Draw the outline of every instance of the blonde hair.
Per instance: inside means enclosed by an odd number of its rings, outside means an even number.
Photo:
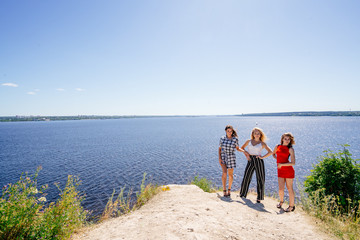
[[[281,136],[281,144],[282,146],[284,137],[288,137],[290,138],[290,142],[288,146],[289,148],[293,146],[291,145],[295,145],[295,142],[293,134],[289,132],[285,133]]]
[[[260,137],[260,141],[265,142],[267,139],[267,137],[263,131],[263,130],[257,127],[254,127],[252,130],[251,135],[251,139],[255,139],[254,134],[255,131],[259,131],[261,136]]]

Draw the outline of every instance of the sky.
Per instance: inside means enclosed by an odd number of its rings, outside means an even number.
[[[22,0],[0,0],[0,116],[29,115],[59,116],[65,115],[227,115],[253,113],[308,111],[360,111],[360,0],[225,0],[221,1],[207,0],[105,0],[64,0],[58,1]]]

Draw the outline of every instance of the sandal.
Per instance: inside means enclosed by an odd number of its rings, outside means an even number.
[[[261,203],[261,200],[257,199],[256,201],[257,203]]]
[[[285,210],[283,211],[287,212],[293,212],[295,210],[295,206],[290,206]]]
[[[282,208],[282,203],[283,205],[284,201],[280,201],[277,205],[276,207],[278,208]]]
[[[227,197],[230,197],[231,195],[231,189],[228,189],[228,192]]]
[[[225,190],[223,190],[223,196],[226,197],[227,197],[227,191]]]

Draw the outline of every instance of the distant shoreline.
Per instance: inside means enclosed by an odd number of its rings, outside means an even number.
[[[234,115],[237,116],[360,116],[360,111],[305,111],[303,112],[288,112],[268,113],[254,113],[250,114]]]
[[[111,116],[105,115],[88,115],[66,116],[12,116],[6,116],[0,117],[0,122],[8,122],[31,121],[53,121],[76,120],[100,120],[113,119],[136,118],[143,118],[166,117],[202,117],[206,116],[223,117],[229,117],[233,116],[237,117],[258,116],[258,117],[273,116],[335,116],[360,116],[360,111],[309,111],[305,112],[288,112],[266,113],[254,113],[246,114],[224,115],[135,115],[119,116],[115,115]]]

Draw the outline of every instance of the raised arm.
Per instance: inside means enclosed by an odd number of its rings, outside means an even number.
[[[262,144],[263,148],[264,148],[268,151],[267,152],[264,156],[261,156],[258,158],[263,159],[273,154],[273,152],[270,147],[269,148],[267,144],[263,142]]]
[[[239,146],[236,146],[236,149],[239,151],[244,153],[246,151],[242,148],[239,148]]]
[[[249,144],[250,140],[247,140],[242,146],[240,149],[242,149],[242,152],[247,153],[248,153],[245,149],[248,144]]]
[[[272,154],[273,158],[276,159],[277,159],[276,153],[278,146],[279,145],[276,145]]]
[[[241,149],[245,156],[246,156],[247,160],[252,160],[250,159],[250,155],[245,149],[248,144],[249,144],[250,140],[247,140],[242,146],[240,149]]]

